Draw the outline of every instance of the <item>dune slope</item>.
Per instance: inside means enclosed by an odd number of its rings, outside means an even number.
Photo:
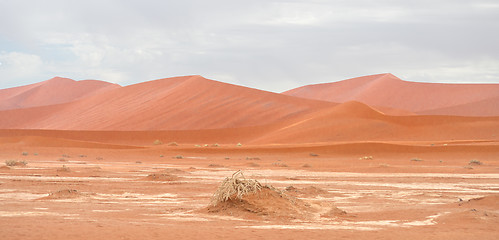
[[[422,113],[457,115],[490,116],[497,115],[498,110],[495,106],[499,105],[499,84],[452,84],[412,82],[404,81],[391,74],[380,74],[360,77],[337,82],[309,85],[290,90],[283,93],[283,94],[292,96],[340,103],[350,101],[358,101],[374,107],[385,107],[404,110],[409,112]],[[490,104],[483,104],[483,102],[490,102]],[[461,105],[466,109],[461,109]],[[471,107],[472,111],[468,110]]]
[[[186,76],[150,81],[111,90],[70,103],[26,109],[17,109],[0,112],[0,128],[7,129],[49,129],[72,130],[186,130],[243,127],[268,124],[300,114],[335,105],[331,103],[313,100],[309,100],[228,84],[206,79],[200,76]]]
[[[104,92],[113,89],[120,88],[119,85],[97,80],[87,80],[77,81],[66,78],[55,77],[49,80],[33,84],[0,90],[0,110],[17,109],[65,103],[70,102]]]

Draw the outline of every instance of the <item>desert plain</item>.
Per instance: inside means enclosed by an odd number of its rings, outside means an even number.
[[[280,93],[275,93],[214,81],[198,76],[168,78],[124,86],[93,80],[76,81],[59,77],[29,85],[0,90],[0,239],[468,239],[498,239],[499,232],[499,84],[449,84],[408,82],[389,74],[378,74],[335,82],[305,86]],[[266,188],[215,205],[212,198],[222,182],[236,173],[243,179],[256,180]]]

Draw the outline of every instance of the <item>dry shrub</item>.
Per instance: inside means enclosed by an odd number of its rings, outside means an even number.
[[[262,218],[266,220],[279,220],[306,219],[312,216],[311,213],[315,211],[310,205],[298,199],[288,195],[278,190],[272,186],[259,184],[258,180],[246,179],[241,171],[238,171],[230,177],[225,178],[211,199],[211,203],[206,210],[210,213],[220,214],[253,219],[258,218]]]
[[[229,200],[234,200],[236,199],[241,200],[244,195],[251,193],[256,192],[261,190],[263,186],[256,180],[248,179],[244,178],[242,171],[238,170],[240,171],[235,172],[231,177],[226,177],[222,183],[212,197],[211,201],[211,205],[215,206],[222,202],[225,202]]]
[[[176,142],[172,142],[168,143],[168,146],[178,146],[178,143]]]
[[[154,141],[153,144],[156,145],[161,145],[164,143],[160,140],[158,139]]]
[[[5,162],[6,166],[12,167],[17,166],[23,167],[27,165],[28,164],[27,162],[23,160],[24,161],[10,160],[6,160]]]
[[[70,168],[64,165],[62,167],[57,169],[57,172],[71,172]]]
[[[145,179],[145,180],[160,181],[176,181],[180,178],[179,177],[171,174],[165,173],[151,173],[153,174],[149,174]]]

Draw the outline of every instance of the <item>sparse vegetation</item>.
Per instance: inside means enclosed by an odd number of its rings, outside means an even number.
[[[57,172],[70,172],[71,171],[70,168],[65,165],[64,164],[61,168],[57,169]]]
[[[470,160],[469,165],[482,165],[482,162],[478,161],[480,160],[472,159],[474,160]]]
[[[161,140],[157,139],[152,143],[155,145],[162,145],[163,143]]]
[[[78,156],[81,158],[84,158],[88,156],[82,154]]]
[[[418,158],[412,158],[411,161],[419,162],[424,161],[422,159]]]
[[[213,147],[219,147],[219,144],[217,143],[210,145]]]
[[[373,160],[373,156],[363,156],[365,157],[360,157],[359,160]]]
[[[178,143],[176,142],[171,142],[166,145],[170,146],[178,146]]]
[[[6,166],[12,167],[15,166],[26,166],[28,163],[27,162],[23,160],[24,161],[10,160],[6,160],[5,162]]]
[[[65,154],[63,154],[62,157],[65,158],[70,158],[70,156]]]
[[[242,171],[239,170],[230,177],[225,178],[212,197],[211,201],[211,205],[214,206],[222,202],[225,202],[229,200],[237,200],[235,199],[242,200],[243,196],[247,194],[256,192],[261,190],[264,186],[261,185],[257,180],[247,179],[243,175]]]
[[[27,152],[22,152],[22,155],[25,156],[29,155],[29,153]]]
[[[279,162],[274,162],[272,165],[280,167],[289,167],[287,164]]]
[[[208,167],[218,168],[225,167],[223,165],[217,164],[209,164]]]
[[[246,157],[246,160],[260,160],[260,158],[258,157]]]
[[[240,147],[243,145],[241,143],[237,143],[237,146]]]
[[[183,159],[184,157],[182,155],[178,155],[173,158],[179,159]]]
[[[318,154],[314,153],[309,153],[310,156],[315,157],[320,156]]]

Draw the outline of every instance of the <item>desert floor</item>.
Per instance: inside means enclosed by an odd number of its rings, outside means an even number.
[[[196,146],[182,143],[178,146],[156,145],[122,149],[84,146],[76,147],[45,146],[19,141],[7,141],[3,140],[0,156],[0,239],[271,239],[497,239],[499,235],[499,169],[498,146],[496,142],[408,143],[378,146],[374,143],[346,143],[342,145],[321,145],[307,146],[293,145],[253,146],[220,145]],[[313,211],[302,215],[290,215],[275,202],[269,201],[261,206],[266,211],[242,212],[230,208],[215,213],[207,210],[211,197],[221,182],[238,170],[242,170],[247,179],[257,179],[260,183],[274,186],[286,195],[302,202]],[[5,160],[27,161],[27,166],[3,167]]]

